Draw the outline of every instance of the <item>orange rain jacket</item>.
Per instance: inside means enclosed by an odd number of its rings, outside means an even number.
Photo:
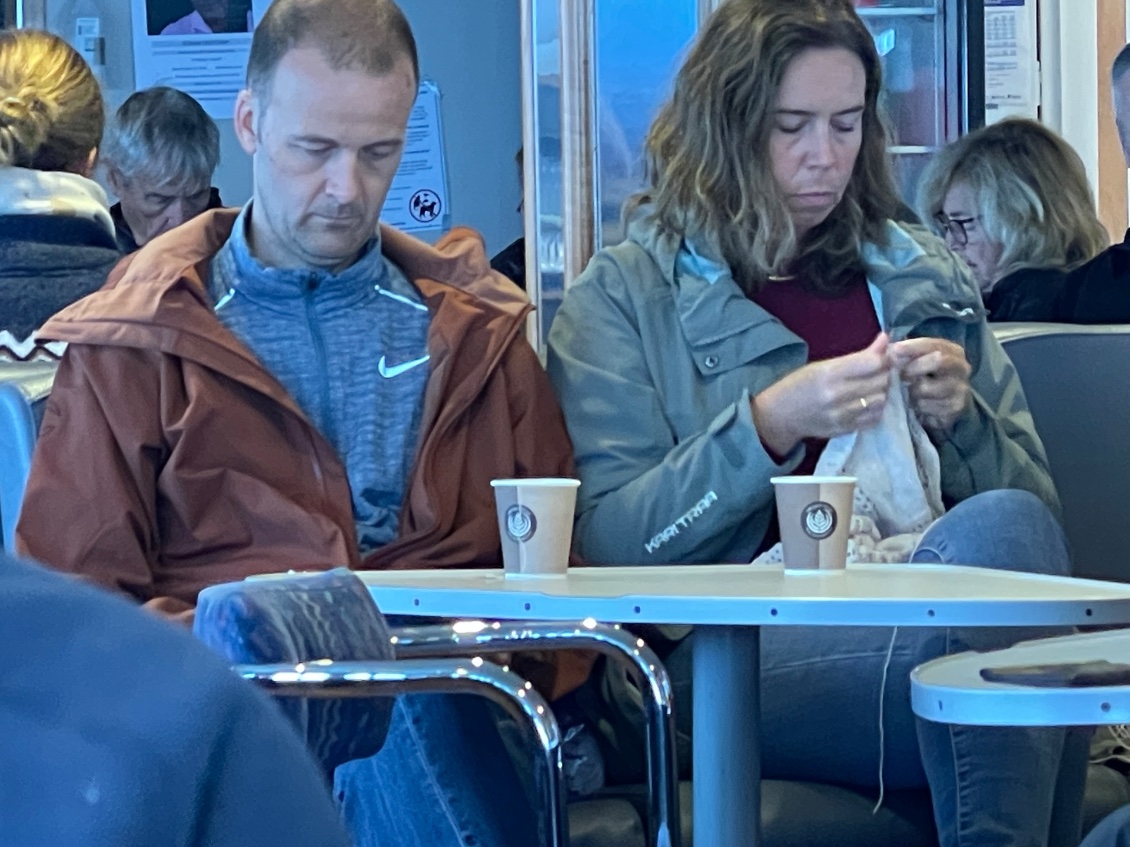
[[[128,594],[167,613],[188,612],[202,587],[255,574],[346,565],[362,569],[500,566],[500,547],[491,478],[573,475],[571,448],[555,395],[521,328],[531,307],[520,289],[491,271],[479,235],[455,229],[434,248],[386,226],[381,233],[383,251],[414,280],[432,314],[428,345],[431,357],[417,457],[401,513],[399,540],[359,560],[347,477],[339,456],[279,383],[215,317],[206,285],[210,261],[229,236],[238,210],[212,211],[155,240],[116,267],[106,287],[62,311],[44,326],[39,338],[69,342],[45,414],[17,533],[19,549],[47,564]]]

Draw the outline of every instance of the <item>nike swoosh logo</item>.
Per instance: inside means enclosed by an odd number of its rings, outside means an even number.
[[[382,355],[378,364],[378,370],[381,376],[387,379],[394,378],[412,369],[429,361],[430,355],[427,354],[422,357],[389,367],[386,362],[386,357]]]

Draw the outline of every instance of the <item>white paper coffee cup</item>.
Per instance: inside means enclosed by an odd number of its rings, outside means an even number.
[[[505,576],[540,576],[563,575],[567,572],[577,492],[580,480],[564,478],[538,478],[534,479],[499,479],[491,481],[495,496],[503,556]]]
[[[785,476],[770,479],[775,488],[778,517],[784,563],[787,570],[841,570],[845,568],[856,478],[843,476]]]

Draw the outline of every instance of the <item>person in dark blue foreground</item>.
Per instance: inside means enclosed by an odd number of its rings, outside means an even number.
[[[323,779],[293,730],[266,696],[233,674],[223,661],[186,633],[101,590],[0,553],[0,773],[0,847],[38,845],[57,847],[158,847],[288,845],[307,847],[347,847],[349,842]]]

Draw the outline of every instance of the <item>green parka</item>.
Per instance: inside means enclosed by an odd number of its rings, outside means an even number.
[[[626,242],[599,252],[568,291],[550,332],[548,366],[575,449],[580,485],[574,549],[592,563],[749,562],[761,544],[773,514],[772,476],[793,470],[804,454],[801,445],[779,465],[764,449],[752,420],[750,398],[807,362],[806,344],[742,292],[724,265],[688,260],[681,238],[660,233],[646,213],[632,221]],[[881,322],[894,340],[931,335],[961,344],[972,367],[972,400],[946,440],[939,444],[944,499],[951,504],[988,489],[1017,488],[1037,494],[1058,516],[1060,508],[1045,456],[1014,367],[990,331],[977,288],[962,261],[926,230],[889,222],[885,245],[863,245],[868,280],[879,294]]]

